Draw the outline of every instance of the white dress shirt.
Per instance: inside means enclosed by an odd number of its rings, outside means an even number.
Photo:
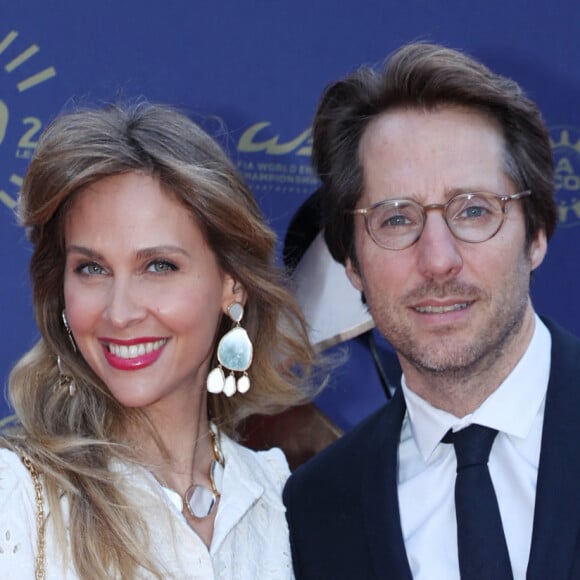
[[[122,487],[141,511],[149,530],[151,546],[149,552],[163,572],[163,578],[183,580],[188,579],[250,579],[289,580],[293,578],[288,532],[281,492],[289,473],[287,462],[279,449],[262,452],[255,452],[241,446],[222,435],[221,440],[225,463],[222,493],[215,521],[213,537],[210,550],[186,522],[182,514],[150,473],[143,468],[117,463],[111,468],[123,475]],[[37,536],[34,488],[29,472],[16,454],[2,448],[0,452],[0,579],[7,580],[33,578]],[[70,549],[63,555],[56,545],[52,521],[47,517],[46,540],[46,578],[78,579],[71,562]],[[137,578],[151,578],[150,574],[141,569]],[[63,499],[63,510],[67,519],[69,513]],[[48,506],[45,501],[45,514],[48,515]]]
[[[399,450],[398,491],[403,535],[413,577],[418,580],[459,580],[454,491],[456,472],[456,456],[452,445],[439,442],[450,428],[455,431],[475,423],[499,430],[490,454],[489,470],[497,496],[513,572],[515,580],[524,579],[530,551],[537,479],[545,401],[550,368],[551,337],[545,326],[536,315],[534,333],[526,352],[504,382],[472,414],[460,419],[449,413],[435,408],[408,388],[403,377],[402,386],[407,409],[402,428]]]

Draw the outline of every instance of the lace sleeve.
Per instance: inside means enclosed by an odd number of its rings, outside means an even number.
[[[18,456],[14,453],[4,449],[0,449],[0,578],[5,579],[15,578],[34,577],[34,567],[36,544],[36,513],[34,489],[30,475]]]

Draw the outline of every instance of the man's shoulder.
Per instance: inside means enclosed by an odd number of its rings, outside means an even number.
[[[550,333],[552,343],[551,352],[551,376],[569,375],[577,375],[580,370],[580,338],[569,331],[556,322],[546,317],[541,317],[542,321],[545,325]]]
[[[580,337],[574,334],[549,317],[541,316],[541,319],[549,331],[553,341],[556,341],[557,345],[566,344],[573,348],[580,348]]]
[[[380,436],[383,430],[382,426],[390,413],[388,402],[359,424],[342,436],[335,442],[298,468],[290,478],[295,483],[299,481],[327,480],[333,478],[338,471],[343,475],[353,473],[364,460],[367,453],[377,445],[380,445]]]

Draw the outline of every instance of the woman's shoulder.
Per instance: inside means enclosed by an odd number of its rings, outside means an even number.
[[[6,484],[12,482],[18,483],[29,476],[29,472],[23,463],[21,458],[18,454],[11,450],[6,448],[0,448],[0,489],[5,486],[1,484]]]
[[[10,449],[0,448],[0,513],[2,513],[3,519],[2,523],[14,519],[19,520],[29,515],[34,515],[34,489],[32,480],[29,472],[22,462],[21,457]]]
[[[36,536],[36,513],[35,494],[31,476],[21,459],[19,455],[8,449],[0,448],[0,512],[2,516],[0,520],[0,577],[28,577],[33,574],[32,568],[34,561],[33,549]]]
[[[281,449],[277,448],[273,448],[266,450],[255,451],[238,443],[227,437],[223,436],[222,446],[227,462],[229,457],[235,459],[236,463],[240,463],[242,467],[263,483],[267,482],[277,490],[281,490],[290,474],[290,470],[285,456]]]
[[[0,510],[11,509],[18,507],[11,504],[14,494],[23,495],[28,495],[33,490],[33,486],[30,473],[24,465],[20,456],[15,452],[5,448],[0,448]]]

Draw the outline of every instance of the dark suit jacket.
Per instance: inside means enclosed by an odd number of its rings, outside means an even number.
[[[288,482],[284,491],[296,576],[298,580],[412,579],[400,524],[397,488],[397,455],[400,432],[405,410],[404,398],[399,388],[392,401],[295,472]],[[550,321],[545,321],[552,336],[551,369],[546,402],[537,487],[531,552],[526,578],[536,580],[556,580],[580,577],[580,341]]]

